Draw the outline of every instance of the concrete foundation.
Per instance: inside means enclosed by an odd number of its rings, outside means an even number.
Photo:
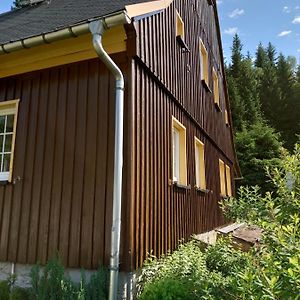
[[[33,265],[28,265],[18,264],[6,262],[0,262],[0,281],[8,279],[11,275],[16,275],[16,285],[25,288],[30,287],[30,272]],[[119,277],[119,295],[118,299],[127,300],[131,300],[135,299],[135,294],[136,294],[135,290],[136,282],[137,278],[136,273],[132,273],[120,272]],[[70,277],[73,282],[79,283],[81,278],[81,274],[82,270],[80,269],[66,269],[65,274]],[[89,281],[93,273],[97,272],[93,270],[85,270],[86,281]]]

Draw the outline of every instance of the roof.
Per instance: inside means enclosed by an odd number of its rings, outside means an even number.
[[[85,22],[91,19],[108,15],[118,11],[124,10],[126,4],[127,5],[148,2],[145,0],[50,0],[34,5],[11,11],[0,15],[0,44],[4,44],[16,41],[61,29],[73,25]]]

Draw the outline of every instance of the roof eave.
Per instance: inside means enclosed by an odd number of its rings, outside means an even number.
[[[107,28],[111,28],[120,25],[128,24],[131,22],[131,18],[128,15],[126,10],[122,10],[115,13],[104,16],[94,18],[86,20],[76,24],[56,30],[51,31],[38,35],[29,37],[8,43],[0,44],[0,55],[2,55],[18,51],[18,50],[27,49],[44,44],[47,44],[73,37],[77,37],[81,35],[89,33],[89,23],[96,20],[102,19],[106,23]]]

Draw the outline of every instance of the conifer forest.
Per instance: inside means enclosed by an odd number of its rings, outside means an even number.
[[[277,164],[280,159],[283,149],[293,152],[295,143],[299,142],[300,126],[300,68],[295,57],[285,55],[277,52],[275,47],[271,43],[267,45],[259,44],[254,57],[248,52],[245,56],[242,42],[237,34],[233,39],[231,61],[226,67],[228,86],[231,105],[235,136],[236,147],[243,178],[237,181],[237,185],[259,185],[263,192],[271,189],[270,182],[266,176],[266,168]]]

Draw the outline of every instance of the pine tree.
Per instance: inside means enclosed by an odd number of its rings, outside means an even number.
[[[238,78],[240,76],[241,70],[241,64],[243,59],[242,50],[243,46],[239,37],[236,33],[233,39],[233,44],[231,49],[232,51],[231,62],[230,71],[230,75],[234,77],[234,78]]]
[[[269,124],[273,127],[277,125],[277,108],[275,103],[279,103],[280,94],[277,82],[276,69],[271,63],[267,63],[264,67],[259,74],[260,78],[259,79],[259,97],[261,105],[263,116],[268,120]]]
[[[299,64],[296,71],[296,82],[300,84],[300,64]]]
[[[246,58],[242,56],[242,43],[237,35],[233,38],[232,55],[232,62],[227,70],[229,91],[231,103],[233,120],[233,124],[235,128],[237,153],[244,179],[240,184],[244,185],[251,184],[257,184],[267,189],[265,172],[264,168],[269,164],[274,164],[279,156],[281,144],[277,135],[272,127],[268,125],[264,118],[262,111],[262,106],[265,105],[265,109],[273,113],[272,106],[273,96],[277,94],[276,81],[276,74],[274,53],[269,44],[270,55],[264,48],[262,44],[259,45],[256,55],[255,65],[252,62],[251,55],[248,54]]]
[[[267,55],[263,46],[261,42],[260,42],[257,49],[256,53],[255,66],[258,67],[262,68],[266,65],[267,61]]]
[[[271,42],[269,42],[266,51],[269,62],[272,66],[275,66],[276,60],[276,49],[274,45],[273,46]]]
[[[12,10],[19,8],[22,8],[23,7],[23,3],[22,2],[24,1],[20,0],[14,0],[12,8]]]

